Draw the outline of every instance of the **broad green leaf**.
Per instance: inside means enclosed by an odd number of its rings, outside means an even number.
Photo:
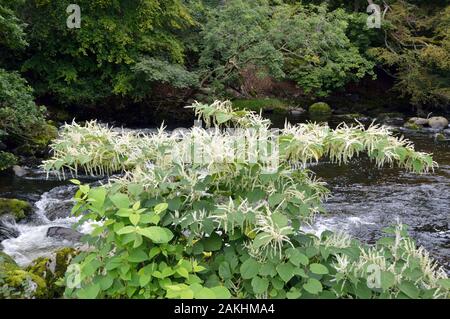
[[[417,299],[419,296],[420,292],[418,288],[411,282],[403,282],[399,285],[400,291],[401,291],[407,295],[409,297],[413,299]]]
[[[243,279],[250,279],[254,277],[258,274],[260,265],[257,261],[252,258],[249,258],[241,265],[240,270],[241,275]]]
[[[136,228],[133,226],[126,226],[122,228],[115,232],[119,235],[127,234],[131,233],[136,232]]]
[[[328,268],[322,264],[314,263],[310,265],[310,268],[311,272],[320,275],[324,275],[329,273]]]
[[[215,298],[218,299],[229,299],[231,298],[231,294],[227,288],[223,286],[216,286],[209,289],[215,294]]]
[[[283,263],[278,265],[277,265],[276,269],[278,274],[283,280],[283,281],[287,283],[294,275],[294,267],[292,264],[288,263]]]
[[[200,291],[194,292],[194,298],[197,299],[216,299],[216,295],[213,290],[209,288],[204,287],[199,290]]]
[[[77,291],[77,297],[81,299],[95,299],[98,295],[101,289],[100,285],[98,284],[91,284],[87,286],[82,288]]]
[[[202,242],[203,246],[205,251],[217,251],[221,249],[222,245],[222,239],[218,234],[214,232],[208,237],[203,239]]]
[[[380,275],[381,284],[381,288],[385,291],[395,285],[395,275],[390,272],[382,271]]]
[[[109,197],[110,199],[117,208],[128,208],[130,207],[130,203],[129,199],[127,195],[122,193],[118,193],[113,195],[112,195]]]
[[[157,226],[149,226],[151,227],[143,228],[139,229],[137,232],[153,241],[155,243],[164,244],[162,243],[167,243],[172,239],[174,235],[173,234],[169,229]]]
[[[130,213],[129,219],[131,223],[135,226],[139,223],[140,219],[140,215],[136,213],[132,213],[131,215]]]
[[[161,203],[157,205],[156,205],[154,209],[155,213],[158,214],[162,213],[164,211],[168,208],[168,203]]]
[[[307,291],[312,294],[317,294],[321,292],[323,288],[321,283],[317,279],[311,278],[309,278],[307,282],[303,286],[303,288]]]
[[[265,278],[259,277],[260,276],[256,276],[252,279],[251,283],[253,290],[255,294],[261,294],[267,291],[269,285],[269,281]]]
[[[138,263],[148,260],[148,256],[146,252],[141,249],[133,249],[129,254],[128,260],[129,262]]]

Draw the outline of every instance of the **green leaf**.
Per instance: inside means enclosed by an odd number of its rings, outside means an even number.
[[[69,180],[72,184],[77,185],[81,185],[81,182],[79,180],[75,179],[71,179]]]
[[[289,299],[297,299],[301,297],[301,293],[300,290],[294,287],[293,287],[286,293],[286,297]]]
[[[126,226],[122,228],[115,232],[119,235],[127,234],[131,233],[136,232],[136,227],[132,226]]]
[[[216,299],[216,295],[213,290],[209,288],[203,287],[198,291],[194,292],[194,298],[197,299]]]
[[[181,267],[180,267],[176,269],[176,272],[181,276],[188,279],[189,277],[189,273],[185,268]]]
[[[157,205],[156,205],[154,209],[155,213],[158,214],[162,213],[164,211],[168,208],[168,203],[161,203]]]
[[[129,208],[130,204],[130,203],[129,199],[127,195],[122,193],[118,193],[109,197],[110,199],[117,208]]]
[[[215,114],[216,119],[218,124],[222,124],[232,119],[232,116],[233,115],[222,112],[217,112],[217,114]]]
[[[289,282],[290,280],[294,275],[294,267],[292,264],[288,263],[281,263],[283,264],[279,264],[276,268],[278,275],[282,278],[285,283]]]
[[[256,276],[252,279],[251,283],[253,290],[255,294],[261,294],[267,291],[269,285],[269,281],[265,278],[259,277],[260,276]]]
[[[384,291],[388,290],[390,288],[395,285],[395,275],[390,272],[382,271],[380,275],[381,287]]]
[[[148,259],[148,256],[146,252],[145,252],[141,249],[133,249],[129,254],[128,260],[129,262],[138,263],[145,261]]]
[[[241,265],[240,270],[241,275],[243,279],[251,279],[257,275],[259,271],[260,264],[255,260],[253,258],[249,258]]]
[[[132,213],[134,214],[130,214],[129,219],[131,223],[135,226],[139,223],[140,219],[140,215],[136,213]]]
[[[101,289],[100,285],[98,284],[91,284],[85,287],[84,287],[77,291],[77,297],[81,299],[95,299],[98,295]]]
[[[94,200],[95,201],[91,204],[94,206],[98,208],[102,207],[104,203],[106,196],[106,189],[102,187],[96,187],[98,188],[94,188],[89,191],[89,198]]]
[[[310,265],[310,268],[311,272],[320,275],[324,275],[329,273],[329,272],[326,266],[316,263],[314,263]]]
[[[270,196],[269,195],[268,202],[269,204],[272,208],[276,206],[282,202],[282,200],[286,197],[282,194],[278,193],[275,193]]]
[[[323,288],[321,283],[317,279],[311,278],[309,278],[307,283],[304,284],[303,287],[305,290],[312,294],[317,294],[321,292]]]
[[[437,282],[439,285],[447,289],[450,289],[450,279],[439,279]]]
[[[272,238],[268,233],[262,232],[260,234],[259,232],[253,240],[252,244],[255,249],[260,249],[258,248],[262,247],[270,242]]]
[[[222,245],[222,239],[217,233],[213,232],[209,237],[203,239],[202,242],[203,246],[205,251],[217,251],[221,249]]]
[[[401,291],[407,295],[409,297],[413,299],[417,299],[419,296],[420,292],[418,288],[411,282],[402,282],[399,287]]]
[[[218,271],[219,272],[219,276],[224,280],[229,279],[232,277],[232,273],[231,272],[229,263],[225,261],[221,262],[223,263],[220,263]]]
[[[172,239],[174,235],[173,234],[169,229],[157,226],[151,226],[147,228],[142,228],[137,231],[140,234],[148,238],[154,242],[155,243],[164,244],[162,243],[167,243]]]
[[[294,248],[288,248],[290,249],[286,250],[286,254],[289,259],[290,262],[296,266],[298,266],[301,264],[305,266],[308,265],[309,261],[308,257],[300,252],[298,249]]]
[[[216,286],[209,289],[215,294],[215,298],[220,299],[229,299],[231,298],[231,294],[227,288],[223,286]]]

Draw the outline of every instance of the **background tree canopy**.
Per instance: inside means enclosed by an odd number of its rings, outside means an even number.
[[[367,0],[348,1],[336,0],[325,1],[263,0],[142,0],[136,1],[114,0],[80,0],[82,24],[80,29],[68,29],[66,8],[71,1],[25,0],[12,2],[1,0],[0,5],[0,62],[3,68],[19,71],[31,85],[37,97],[58,108],[71,105],[100,107],[131,104],[148,100],[163,86],[183,92],[179,95],[181,100],[194,96],[197,89],[208,88],[217,97],[223,96],[230,88],[244,96],[257,94],[243,88],[244,75],[250,72],[255,77],[268,77],[276,81],[289,81],[295,84],[300,95],[314,98],[328,95],[364,78],[373,78],[383,70],[395,80],[395,89],[417,106],[447,108],[449,101],[449,1],[392,0],[384,2],[386,13],[381,29],[366,29]]]

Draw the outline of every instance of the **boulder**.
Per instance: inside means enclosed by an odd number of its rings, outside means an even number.
[[[432,117],[428,119],[428,124],[431,128],[440,130],[445,129],[448,127],[449,123],[447,119],[443,117]]]
[[[413,117],[408,120],[408,123],[412,123],[414,124],[423,126],[424,125],[428,125],[428,119],[417,117]]]
[[[24,168],[20,166],[16,165],[15,164],[12,168],[16,176],[21,177],[27,174],[27,170]]]
[[[327,103],[323,102],[318,102],[311,105],[308,110],[310,114],[314,115],[318,115],[331,114],[332,112],[331,108]]]
[[[306,112],[306,110],[300,107],[294,107],[296,108],[291,108],[290,111],[291,115],[294,116],[299,116]]]
[[[67,240],[73,242],[79,242],[81,238],[83,235],[75,230],[68,228],[56,226],[48,228],[47,233],[47,237],[55,238],[58,239],[63,240]]]
[[[9,215],[13,216],[16,221],[19,221],[30,215],[32,212],[32,205],[27,202],[22,200],[14,199],[0,198],[0,216],[3,215]]]

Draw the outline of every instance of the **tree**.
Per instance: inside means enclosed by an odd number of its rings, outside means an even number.
[[[187,86],[192,84],[192,77],[183,69],[184,51],[182,43],[177,36],[178,31],[190,25],[191,18],[180,0],[101,1],[82,0],[77,2],[81,9],[81,29],[67,29],[66,24],[66,7],[72,2],[68,1],[35,1],[28,1],[22,11],[24,20],[29,24],[27,31],[30,40],[29,57],[23,66],[40,95],[46,94],[55,97],[59,104],[95,104],[115,97],[133,99],[142,98],[151,93],[151,88],[155,81],[171,83],[178,78],[173,73],[178,73],[187,80],[182,83],[180,79],[173,84],[177,86]],[[159,74],[155,79],[151,76],[156,70]]]
[[[271,5],[269,1],[250,1],[232,0],[221,6],[211,10],[207,23],[203,26],[201,52],[199,65],[207,73],[202,82],[208,81],[221,85],[239,86],[241,72],[251,66],[257,66],[259,71],[278,79],[292,79],[307,93],[323,96],[353,80],[357,80],[372,72],[373,65],[347,37],[348,20],[352,17],[342,10],[328,11],[325,6],[309,6],[280,4]]]

